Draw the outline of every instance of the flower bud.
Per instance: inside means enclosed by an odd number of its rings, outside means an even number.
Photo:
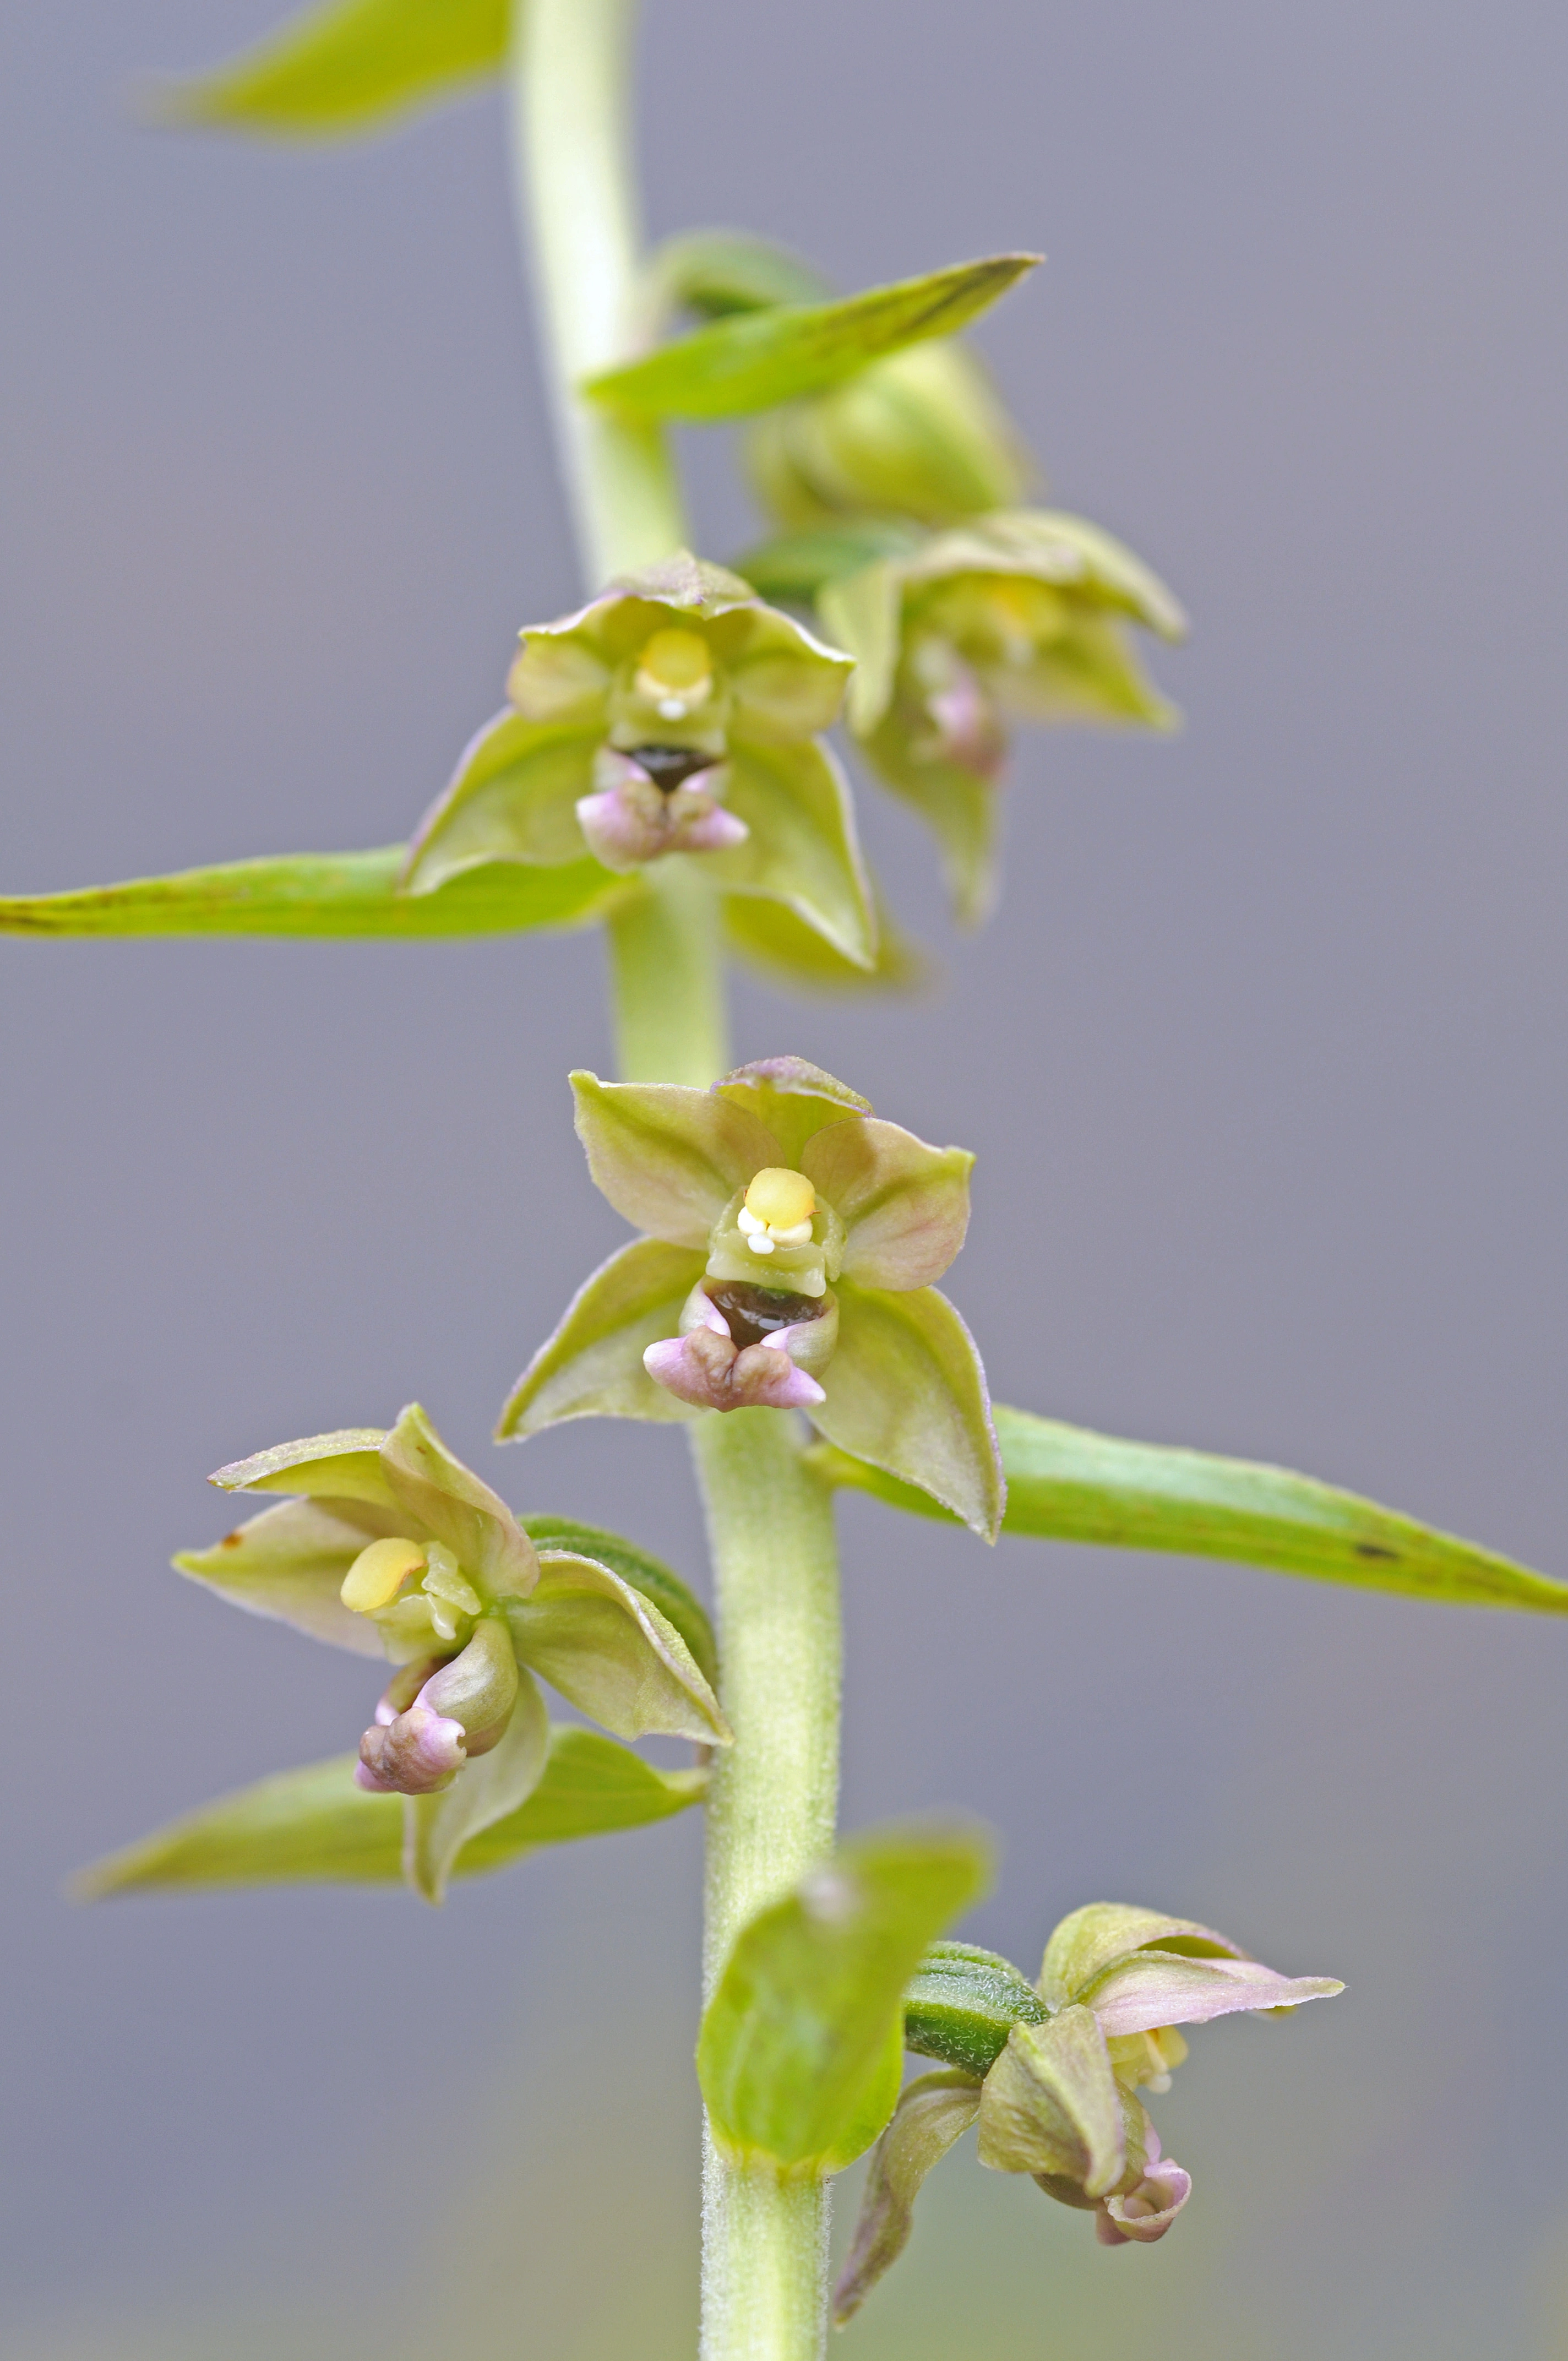
[[[832,391],[770,412],[751,429],[747,440],[748,467],[759,502],[787,530],[800,531],[859,511],[901,514],[938,527],[985,511],[1013,506],[1025,496],[1036,471],[977,357],[951,339],[916,344],[871,365]]]

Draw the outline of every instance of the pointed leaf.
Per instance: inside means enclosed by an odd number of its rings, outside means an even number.
[[[1044,2024],[1017,2024],[985,2081],[981,2099],[979,2161],[993,2169],[1046,2174],[1077,2182],[1090,2197],[1101,2197],[1119,2180],[1126,2164],[1123,2111],[1102,2027],[1091,2008],[1073,2005]]]
[[[975,1159],[968,1150],[934,1148],[899,1126],[871,1116],[820,1131],[806,1148],[801,1167],[847,1224],[843,1273],[862,1287],[905,1291],[933,1283],[944,1274],[962,1246],[970,1215],[969,1177]]]
[[[982,2080],[1004,2047],[1014,2023],[1045,2021],[1048,2012],[1037,1993],[1009,1960],[976,1947],[945,1942],[930,1946],[905,1995],[905,2047]]]
[[[619,1213],[650,1236],[689,1250],[707,1250],[709,1233],[732,1197],[761,1168],[778,1160],[778,1142],[755,1115],[718,1094],[676,1085],[606,1083],[581,1069],[570,1076],[576,1101],[576,1123],[594,1182]]]
[[[1134,1905],[1097,1904],[1081,1906],[1060,1921],[1047,1942],[1038,1988],[1047,2008],[1055,2009],[1083,1997],[1089,1986],[1112,1965],[1147,1945],[1192,1956],[1245,1960],[1248,1956],[1226,1938],[1207,1927]]]
[[[469,872],[497,863],[568,869],[582,863],[587,849],[575,805],[593,785],[594,753],[604,734],[601,719],[587,729],[531,719],[508,708],[484,726],[464,749],[450,783],[421,820],[409,848],[400,885],[415,900],[434,893]]]
[[[998,1405],[994,1416],[1009,1487],[1004,1532],[1239,1561],[1317,1579],[1450,1603],[1568,1613],[1568,1587],[1362,1498],[1280,1467],[1176,1447],[1128,1442]],[[927,1517],[943,1513],[927,1495],[869,1465],[816,1448],[810,1457],[823,1479],[872,1491],[890,1504]]]
[[[401,843],[363,853],[296,855],[246,861],[71,892],[0,898],[0,933],[42,936],[160,936],[233,935],[401,939],[488,934],[576,926],[593,918],[626,895],[628,885],[585,854],[567,866],[542,869],[499,862],[455,878],[438,891],[413,898],[396,890],[408,851]]]
[[[904,1987],[930,1939],[984,1891],[991,1872],[991,1848],[976,1829],[911,1826],[872,1830],[850,1841],[781,1902],[759,1914],[740,1934],[705,2015],[697,2052],[698,2073],[716,2137],[731,2151],[808,2173],[839,2167],[853,2128],[870,2143],[881,2124],[866,2125],[868,2097],[885,2076],[891,2035],[897,2038]]]
[[[498,71],[506,54],[509,0],[324,0],[297,15],[232,61],[212,71],[178,82],[159,94],[159,114],[170,123],[217,126],[271,136],[331,137],[368,131],[406,112],[444,103]]]
[[[641,1356],[649,1345],[675,1334],[681,1308],[703,1269],[703,1255],[643,1237],[620,1249],[591,1275],[572,1300],[562,1320],[521,1376],[495,1431],[499,1441],[521,1438],[564,1421],[585,1416],[621,1416],[658,1422],[685,1421],[698,1414],[648,1377]]]
[[[454,1551],[461,1566],[477,1576],[492,1595],[501,1598],[527,1597],[539,1576],[535,1549],[507,1504],[451,1453],[419,1404],[406,1406],[380,1448],[382,1467],[398,1501],[419,1520],[423,1528]]]
[[[75,1879],[73,1889],[83,1900],[137,1891],[206,1890],[285,1883],[401,1883],[403,1798],[365,1792],[354,1781],[356,1754],[347,1754],[270,1777],[192,1813],[94,1864]],[[607,1736],[573,1725],[553,1725],[544,1774],[522,1805],[468,1840],[453,1869],[459,1877],[492,1872],[540,1847],[651,1824],[703,1801],[708,1778],[703,1771],[662,1772]]]
[[[827,1399],[810,1412],[814,1425],[840,1450],[927,1492],[987,1539],[995,1539],[1005,1496],[982,1367],[968,1330],[955,1309],[932,1287],[896,1293],[863,1290],[844,1279],[839,1283],[839,1336],[835,1357],[820,1379]]]
[[[897,925],[877,894],[872,882],[877,948],[874,964],[868,969],[848,960],[784,904],[739,894],[723,897],[722,926],[729,954],[775,990],[812,994],[918,991],[931,982],[931,965],[918,944]]]
[[[178,1571],[203,1584],[246,1611],[286,1622],[312,1637],[377,1660],[383,1658],[380,1634],[372,1622],[341,1604],[340,1588],[350,1565],[369,1542],[399,1531],[398,1514],[350,1500],[293,1499],[255,1516],[211,1549],[178,1554],[172,1562]]]
[[[949,2070],[923,2075],[905,2088],[895,2113],[879,2144],[868,2173],[851,2249],[833,2293],[834,2325],[844,2326],[907,2245],[913,2224],[913,2205],[925,2179],[975,2119],[981,2103],[979,2083],[964,2073]]]
[[[823,304],[785,304],[723,319],[636,361],[587,381],[584,391],[630,417],[706,423],[745,415],[837,384],[878,357],[926,339],[952,334],[992,303],[1042,258],[1013,253],[963,264]]]
[[[530,1598],[511,1608],[510,1620],[519,1656],[576,1707],[619,1737],[631,1739],[656,1734],[685,1737],[703,1743],[728,1743],[730,1735],[715,1696],[679,1633],[645,1595],[601,1564],[575,1553],[547,1550],[541,1554],[539,1584]]]
[[[725,893],[763,895],[784,904],[850,962],[870,972],[876,961],[875,909],[855,827],[851,794],[837,757],[824,741],[806,740],[790,743],[734,745],[725,807],[751,831],[746,841],[729,850],[695,856]]]
[[[458,1854],[473,1838],[516,1811],[537,1787],[543,1773],[551,1730],[539,1688],[527,1671],[520,1669],[519,1691],[506,1731],[497,1746],[465,1767],[446,1791],[403,1798],[403,1874],[413,1890],[433,1905],[442,1902]]]

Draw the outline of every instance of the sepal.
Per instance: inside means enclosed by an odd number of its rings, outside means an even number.
[[[345,1576],[367,1543],[397,1531],[398,1514],[351,1500],[321,1501],[301,1499],[287,1500],[255,1516],[210,1549],[177,1554],[174,1567],[246,1611],[287,1623],[314,1639],[378,1660],[383,1653],[377,1627],[342,1604],[341,1588]]]
[[[642,1364],[647,1346],[674,1334],[683,1305],[704,1266],[702,1254],[652,1238],[639,1238],[620,1250],[596,1270],[573,1298],[556,1328],[526,1367],[503,1410],[496,1433],[498,1442],[521,1438],[558,1422],[584,1416],[620,1416],[665,1422],[696,1414],[653,1381]]]
[[[979,2162],[995,2170],[1033,2173],[1073,2182],[1095,2202],[1114,2188],[1126,2169],[1127,2155],[1122,2097],[1112,2070],[1104,2033],[1091,2007],[1072,2004],[1042,2024],[1017,2023],[984,2082],[980,2109]]]
[[[539,1584],[530,1598],[510,1608],[510,1621],[518,1655],[578,1708],[623,1740],[660,1734],[689,1738],[700,1743],[729,1744],[731,1735],[709,1684],[679,1633],[647,1597],[608,1567],[576,1553],[551,1549],[541,1555]]]
[[[830,1444],[932,1496],[988,1541],[997,1537],[1006,1496],[982,1364],[970,1333],[954,1307],[932,1287],[896,1294],[858,1288],[847,1279],[839,1284],[839,1336],[834,1361],[823,1379],[825,1400],[812,1413],[813,1422]]]
[[[971,2076],[949,2070],[921,2076],[906,2086],[870,2166],[850,2250],[833,2293],[833,2324],[842,2327],[904,2250],[912,2233],[914,2202],[926,2178],[974,2121],[981,2105],[981,2088]]]

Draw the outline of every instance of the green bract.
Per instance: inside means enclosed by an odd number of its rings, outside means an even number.
[[[729,1736],[699,1657],[714,1662],[705,1617],[666,1568],[639,1568],[639,1554],[609,1536],[539,1519],[541,1547],[494,1492],[452,1456],[417,1405],[405,1410],[391,1431],[346,1430],[281,1446],[220,1470],[212,1480],[225,1490],[294,1494],[203,1552],[181,1554],[176,1566],[247,1609],[399,1666],[360,1745],[359,1784],[404,1796],[403,1867],[415,1890],[438,1900],[465,1845],[524,1806],[545,1773],[550,1740],[535,1674],[620,1738],[663,1733],[724,1744]],[[573,1544],[603,1541],[620,1570]]]
[[[501,1438],[526,1435],[566,1418],[599,1414],[671,1420],[757,1405],[804,1410],[823,1436],[847,1453],[924,1490],[989,1539],[996,1532],[1005,1496],[981,1363],[962,1320],[934,1285],[960,1248],[968,1221],[968,1152],[936,1148],[874,1115],[868,1103],[806,1060],[782,1057],[741,1067],[706,1092],[664,1085],[615,1085],[576,1073],[577,1124],[594,1179],[614,1207],[646,1234],[592,1275],[521,1379],[499,1422]]]
[[[500,69],[509,31],[509,0],[324,0],[300,13],[227,65],[172,84],[159,95],[159,111],[165,120],[276,136],[331,137],[377,129],[390,117],[455,96]]]
[[[835,2295],[835,2317],[847,2320],[906,2244],[920,2182],[971,2122],[980,2121],[979,2161],[1001,2171],[1029,2173],[1058,2202],[1093,2212],[1102,2244],[1156,2243],[1171,2225],[1190,2191],[1190,2177],[1164,2155],[1137,2091],[1163,2092],[1188,2050],[1178,2026],[1242,2011],[1281,2014],[1344,1988],[1332,1977],[1289,1978],[1252,1960],[1224,1936],[1196,1923],[1130,1905],[1096,1904],[1069,1914],[1050,1937],[1037,1986],[1001,1956],[949,1941],[932,1946],[905,1994],[905,2046],[947,2068],[907,2086],[872,2165],[853,2246]]]
[[[838,718],[852,662],[761,600],[740,578],[682,555],[643,574],[622,578],[579,613],[526,631],[509,680],[510,708],[477,734],[411,845],[403,882],[411,896],[426,896],[464,873],[502,862],[545,868],[580,864],[587,851],[615,873],[677,853],[695,860],[727,895],[759,895],[786,906],[854,966],[870,969],[876,958],[875,921],[844,777],[820,734]]]
[[[824,624],[858,660],[848,708],[851,726],[883,780],[916,809],[938,837],[956,908],[970,923],[984,916],[993,891],[997,780],[1006,757],[1011,721],[1126,723],[1168,729],[1175,714],[1143,675],[1125,628],[1129,620],[1172,640],[1186,628],[1180,608],[1158,579],[1122,544],[1092,524],[1058,511],[1010,510],[978,518],[931,539],[912,555],[886,556],[825,584],[817,601]]]

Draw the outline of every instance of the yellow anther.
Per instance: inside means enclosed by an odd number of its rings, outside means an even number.
[[[636,685],[641,693],[656,700],[676,698],[691,704],[702,700],[711,685],[712,661],[707,643],[698,633],[677,628],[666,628],[654,632],[645,643],[640,654]]]
[[[817,1206],[813,1184],[802,1173],[784,1168],[764,1168],[754,1176],[746,1191],[745,1206],[754,1218],[775,1230],[789,1229],[810,1220]]]
[[[340,1596],[344,1604],[356,1613],[371,1614],[390,1603],[409,1576],[422,1570],[427,1562],[424,1547],[411,1539],[394,1536],[377,1540],[358,1554],[342,1582]]]

